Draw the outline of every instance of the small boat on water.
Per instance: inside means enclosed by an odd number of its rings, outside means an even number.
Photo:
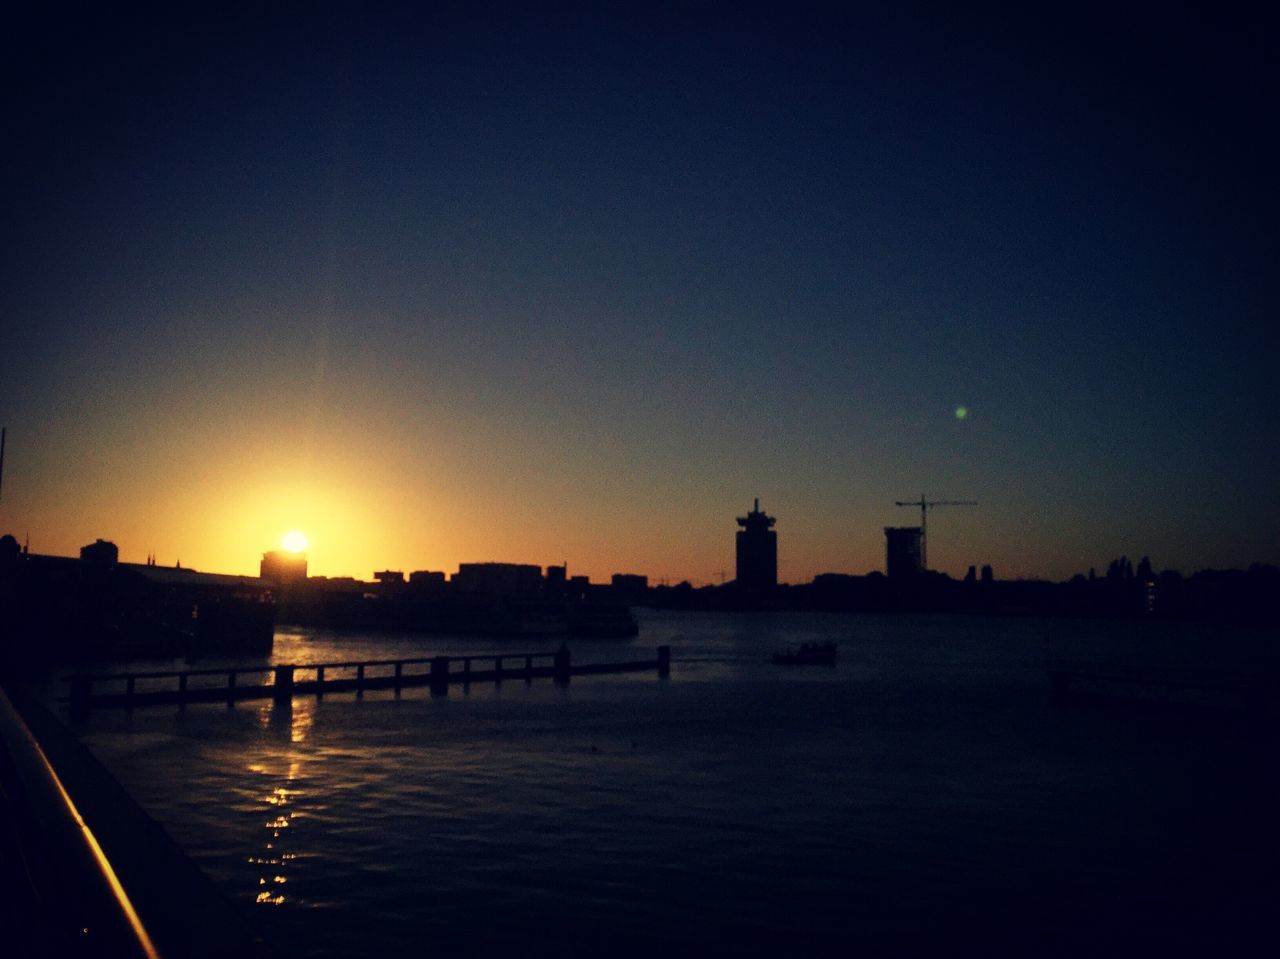
[[[772,660],[775,665],[835,665],[837,645],[834,641],[817,642],[802,642],[797,649],[789,646],[784,651],[773,653]]]

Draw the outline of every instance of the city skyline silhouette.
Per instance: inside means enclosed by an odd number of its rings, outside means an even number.
[[[243,574],[284,530],[306,531],[314,571],[335,576],[386,567],[437,569],[485,557],[572,565],[599,580],[620,569],[708,583],[727,565],[722,519],[758,494],[787,530],[778,561],[782,582],[881,567],[883,527],[905,522],[894,502],[920,491],[984,504],[940,517],[928,564],[957,578],[987,562],[1005,576],[1062,579],[1125,554],[1183,570],[1276,563],[1280,506],[1259,495],[1277,475],[1274,288],[1269,282],[1273,149],[1257,121],[1265,113],[1258,41],[1243,25],[1124,13],[710,12],[359,11],[336,7],[147,18],[100,10],[63,24],[30,9],[14,25],[26,42],[9,64],[11,223],[4,236],[0,406],[9,449],[0,523],[44,552],[69,555],[98,534],[141,556]]]

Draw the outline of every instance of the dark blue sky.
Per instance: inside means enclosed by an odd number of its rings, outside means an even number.
[[[390,7],[192,13],[31,12],[5,42],[9,93],[0,420],[11,428],[10,464],[0,518],[57,552],[110,533],[128,555],[157,549],[212,568],[250,568],[281,527],[311,527],[317,569],[367,575],[366,565],[445,568],[474,559],[561,561],[599,577],[619,568],[706,582],[731,563],[732,520],[757,494],[778,518],[784,579],[880,566],[883,526],[915,519],[891,502],[917,494],[981,500],[981,508],[937,514],[930,560],[948,572],[991,561],[999,574],[1066,576],[1124,552],[1185,569],[1278,560],[1277,457],[1274,80],[1261,25],[1229,14],[1074,8],[1016,14],[898,8],[831,15],[799,8],[702,5],[603,13],[588,4],[417,14]]]

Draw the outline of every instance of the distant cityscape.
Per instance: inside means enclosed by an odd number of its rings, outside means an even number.
[[[269,650],[275,624],[509,636],[563,636],[632,637],[639,631],[631,607],[754,611],[815,610],[875,613],[943,613],[1012,616],[1156,618],[1266,623],[1275,622],[1280,568],[1256,563],[1247,570],[1202,571],[1186,576],[1175,570],[1158,570],[1149,558],[1115,557],[1101,574],[1092,568],[1064,582],[997,579],[991,565],[971,566],[961,580],[927,568],[925,511],[935,503],[922,499],[899,504],[921,507],[920,526],[885,527],[885,570],[865,574],[825,573],[802,585],[778,583],[779,521],[761,509],[759,499],[735,524],[735,579],[718,585],[652,584],[646,574],[618,571],[604,584],[571,573],[566,564],[546,566],[506,562],[461,563],[453,575],[434,570],[377,569],[370,578],[309,576],[306,552],[275,549],[262,554],[258,577],[199,572],[181,565],[159,566],[152,555],[142,564],[120,562],[117,544],[102,538],[83,546],[77,558],[36,555],[10,535],[0,537],[0,596],[10,614],[3,625],[7,634],[52,637],[48,648],[62,655],[91,655],[104,648],[147,655],[194,649]]]
[[[962,581],[925,567],[925,526],[885,527],[885,571],[866,574],[825,573],[802,585],[779,584],[777,519],[763,511],[757,498],[747,514],[736,518],[734,579],[719,585],[651,584],[648,575],[615,572],[608,583],[592,583],[587,576],[570,576],[565,565],[548,566],[495,562],[461,564],[451,578],[441,571],[377,570],[371,584],[351,577],[308,577],[306,555],[277,549],[262,556],[260,578],[282,586],[323,592],[370,591],[370,596],[442,595],[448,592],[611,602],[682,609],[814,609],[875,612],[977,612],[1004,615],[1211,617],[1245,621],[1270,621],[1276,614],[1269,597],[1280,594],[1280,568],[1256,563],[1247,570],[1201,571],[1187,577],[1175,570],[1156,570],[1147,556],[1134,562],[1125,556],[1112,559],[1101,576],[1092,568],[1062,583],[1043,580],[997,580],[992,565],[970,566]],[[918,505],[933,506],[922,497]]]

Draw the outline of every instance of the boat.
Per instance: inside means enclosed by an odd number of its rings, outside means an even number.
[[[834,665],[836,660],[837,644],[833,641],[818,642],[814,641],[801,643],[797,649],[789,646],[783,651],[774,653],[771,659],[775,665]]]
[[[636,637],[639,633],[638,623],[630,607],[622,604],[593,602],[586,602],[570,606],[568,613],[568,628],[571,635],[595,638],[611,638],[628,639]]]

